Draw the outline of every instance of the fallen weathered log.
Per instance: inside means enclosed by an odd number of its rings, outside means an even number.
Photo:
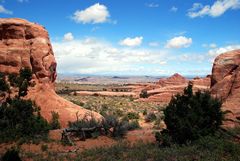
[[[61,141],[66,144],[74,145],[74,143],[72,141],[69,136],[70,134],[64,129],[62,133]]]
[[[91,136],[91,134],[95,132],[100,132],[101,134],[103,130],[102,126],[97,127],[83,128],[65,128],[62,133],[62,136],[61,140],[64,141],[71,143],[69,144],[73,144],[73,143],[70,138],[71,133],[72,134],[76,134],[75,135],[80,137],[81,140],[85,141],[86,139],[86,137]]]

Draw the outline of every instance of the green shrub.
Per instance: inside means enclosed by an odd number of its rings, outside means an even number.
[[[73,122],[69,122],[69,128],[71,129],[75,129],[74,135],[81,138],[83,140],[85,140],[87,138],[97,138],[100,134],[99,128],[101,127],[101,124],[92,117],[91,118],[90,120],[87,119],[87,115],[86,114],[84,118],[80,120],[77,117],[77,121]],[[92,129],[90,130],[84,130],[84,136],[83,133],[82,129]]]
[[[107,104],[102,104],[101,107],[101,109],[106,111],[106,110],[110,109],[109,108]]]
[[[148,98],[148,95],[147,90],[142,90],[139,96],[141,98]]]
[[[124,113],[122,110],[118,109],[112,109],[112,114],[118,116],[116,117],[121,117],[125,114]]]
[[[93,118],[89,120],[88,120],[84,118],[80,120],[76,119],[78,120],[74,122],[69,122],[68,126],[71,128],[78,128],[76,129],[86,128],[99,127],[100,125],[100,123]]]
[[[85,104],[83,102],[77,101],[72,99],[71,101],[70,99],[71,102],[75,104],[83,107]]]
[[[185,90],[183,95],[177,95],[173,97],[171,101],[164,111],[165,118],[164,120],[167,127],[168,133],[172,138],[174,142],[181,144],[186,143],[189,141],[195,140],[203,136],[213,134],[219,129],[223,119],[223,113],[221,110],[221,106],[222,104],[220,100],[211,97],[210,92],[201,92],[199,91],[193,94],[191,83]]]
[[[60,129],[61,127],[59,120],[59,114],[56,112],[52,111],[51,114],[52,114],[52,118],[49,124],[50,124],[50,126],[52,130],[56,129]]]
[[[148,122],[154,122],[152,121],[156,120],[157,116],[156,117],[155,113],[152,112],[148,113],[145,117],[145,121]]]
[[[117,124],[118,120],[116,116],[112,115],[105,115],[104,118],[105,118],[102,124],[104,129],[105,129],[105,131],[108,135],[108,131]]]
[[[99,112],[103,117],[107,115],[107,112],[104,110],[100,109],[100,112]]]
[[[49,125],[45,119],[40,115],[40,109],[30,100],[21,99],[26,95],[28,90],[28,86],[30,85],[31,76],[32,72],[28,69],[21,69],[19,76],[15,77],[16,76],[11,76],[12,85],[18,90],[18,94],[13,98],[8,98],[0,104],[0,142],[6,141],[15,140],[21,137],[30,137],[32,138],[36,136],[44,136],[48,133],[49,129]],[[5,92],[3,91],[9,90],[2,85],[0,92]],[[8,83],[4,79],[0,79],[4,81],[3,85]]]
[[[32,77],[32,71],[30,69],[26,68],[25,69],[21,69],[20,72],[19,76],[15,78],[16,83],[15,83],[18,89],[18,98],[23,97],[27,95],[28,88],[30,85],[30,81]]]
[[[8,150],[3,156],[1,159],[3,161],[21,161],[21,158],[19,156],[19,151],[13,148],[13,149]]]
[[[98,93],[94,93],[93,96],[98,97],[100,95]]]
[[[0,92],[7,92],[9,90],[9,86],[6,81],[6,76],[4,74],[0,73]]]
[[[75,90],[73,93],[74,96],[77,96],[77,92]]]
[[[162,120],[160,116],[157,116],[155,121],[154,124],[154,128],[159,129],[161,128],[161,122]]]
[[[105,121],[103,123],[103,127],[108,135],[109,130],[112,128],[112,137],[116,137],[117,138],[125,136],[127,132],[129,127],[127,126],[129,126],[128,121],[122,120],[121,120],[115,116],[113,115],[106,115],[105,117]]]
[[[48,150],[48,145],[47,144],[43,144],[42,146],[41,144],[41,149],[43,152]]]
[[[135,119],[139,119],[139,114],[134,112],[128,112],[127,115],[128,119],[131,120]]]
[[[119,121],[119,119],[113,127],[113,129],[112,136],[117,138],[125,136],[128,130],[128,125],[129,125],[127,121]]]
[[[16,87],[17,85],[17,78],[18,78],[16,74],[9,74],[8,79],[10,83],[10,85]]]
[[[134,120],[128,123],[128,130],[130,130],[128,131],[137,129],[141,128],[138,121],[136,120]]]
[[[130,102],[134,101],[134,98],[131,94],[129,97],[129,101],[132,101]]]
[[[147,161],[145,160],[152,161],[240,161],[240,144],[236,142],[230,140],[226,140],[216,137],[205,137],[197,141],[187,145],[174,145],[169,147],[161,148],[156,148],[156,145],[151,143],[138,142],[136,143],[121,142],[109,147],[102,147],[88,150],[84,151],[78,155],[78,160],[84,161],[93,160],[126,161],[124,160],[131,161]]]
[[[0,141],[5,141],[18,139],[20,137],[34,137],[34,135],[43,135],[47,134],[49,130],[49,126],[46,120],[41,117],[38,107],[37,109],[30,100],[24,100],[17,98],[13,98],[15,99],[9,100],[8,100],[7,104],[6,102],[0,106],[0,115],[1,119],[0,124],[1,130],[0,134],[1,138]]]
[[[100,137],[100,132],[98,131],[93,131],[95,132],[91,133],[91,138],[95,138],[94,139],[98,138],[99,135]]]
[[[91,110],[93,110],[92,106],[90,104],[86,103],[85,103],[83,107],[86,109]]]
[[[147,109],[144,109],[143,114],[144,116],[147,115]]]
[[[160,132],[156,132],[155,135],[156,141],[157,141],[159,146],[162,147],[167,147],[171,146],[172,142],[172,138],[171,137],[166,130],[164,130]]]

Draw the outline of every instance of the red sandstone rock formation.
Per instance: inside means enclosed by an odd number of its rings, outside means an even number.
[[[141,98],[140,97],[139,101],[151,102],[155,102],[159,104],[165,105],[169,103],[172,97],[176,95],[177,94],[182,94],[184,90],[187,86],[190,81],[193,85],[193,91],[195,92],[199,90],[203,91],[205,90],[209,90],[210,86],[210,76],[204,77],[206,78],[201,78],[197,77],[192,80],[188,80],[182,76],[178,74],[174,74],[173,76],[166,78],[160,79],[158,83],[156,84],[148,85],[147,87],[141,88],[147,90],[149,97],[145,99]]]
[[[149,96],[147,99],[140,99],[140,100],[148,102],[156,102],[156,103],[164,105],[169,103],[172,97],[177,94],[179,93],[179,94],[183,93],[184,88],[188,85],[184,83],[185,84],[177,85],[170,85],[163,87],[157,88],[153,90],[149,90],[147,91]]]
[[[224,103],[223,104],[223,109],[232,111],[233,113],[234,114],[228,116],[230,117],[228,118],[235,119],[240,116],[240,50],[234,50],[220,55],[215,59],[212,70],[211,85],[211,94],[215,96],[222,99]]]
[[[65,100],[57,95],[54,90],[54,83],[57,75],[56,72],[56,63],[49,38],[48,33],[45,28],[35,23],[31,23],[25,20],[19,19],[6,19],[0,18],[0,72],[8,74],[13,73],[18,73],[21,68],[30,68],[33,72],[33,81],[37,84],[32,88],[31,88],[27,97],[32,99],[41,109],[41,115],[48,120],[52,119],[51,118],[51,111],[59,112],[60,117],[60,121],[64,127],[67,125],[68,121],[72,121],[76,120],[76,114],[78,111],[79,118],[83,118],[85,114],[90,113],[91,111],[84,109]],[[92,112],[93,117],[97,119],[102,119],[101,115],[94,112]]]
[[[200,86],[210,88],[211,82],[211,76],[209,75],[205,77],[204,78],[196,77],[191,80],[191,81],[193,85],[194,86],[202,87]]]
[[[187,84],[188,82],[188,80],[184,77],[177,73],[176,73],[170,77],[166,78],[163,78],[159,80],[158,84],[164,87],[164,86],[177,85]]]

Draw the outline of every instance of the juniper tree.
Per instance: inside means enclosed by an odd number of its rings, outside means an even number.
[[[201,92],[199,91],[194,94],[192,89],[192,85],[190,83],[186,89],[185,87],[184,94],[181,95],[179,94],[172,98],[172,99],[164,111],[165,118],[164,120],[168,129],[164,131],[165,134],[167,130],[167,132],[172,139],[174,141],[181,144],[185,143],[188,141],[196,140],[202,136],[205,136],[210,134],[214,134],[220,127],[222,123],[223,117],[223,113],[221,109],[222,102],[216,98],[212,98],[209,92]]]

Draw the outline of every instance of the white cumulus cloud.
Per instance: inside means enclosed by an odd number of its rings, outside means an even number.
[[[172,12],[177,12],[178,10],[178,8],[174,6],[171,6],[173,7],[169,10]]]
[[[158,47],[159,45],[159,43],[157,42],[149,42],[149,46],[154,47]]]
[[[74,40],[74,37],[72,33],[70,32],[69,32],[65,34],[63,38],[64,41],[70,41]]]
[[[78,10],[74,13],[73,17],[72,17],[74,21],[78,23],[82,23],[85,24],[90,23],[94,24],[107,22],[110,15],[107,7],[104,5],[97,3],[89,7],[84,10]]]
[[[150,64],[157,67],[155,69],[159,69],[163,65],[167,64],[168,51],[164,50],[153,50],[141,48],[135,49],[136,48],[114,47],[110,42],[106,42],[95,38],[87,38],[79,40],[76,39],[72,41],[53,42],[52,44],[55,55],[58,65],[58,72],[63,73],[80,73],[84,74],[111,73],[137,74],[141,75],[143,73],[159,74],[159,72],[153,70],[153,68],[145,66]]]
[[[223,47],[212,49],[208,51],[208,55],[211,57],[215,57],[223,53],[234,50],[239,49],[240,49],[240,44],[238,45],[230,45]]]
[[[9,10],[8,11],[5,7],[4,9],[4,6],[0,5],[0,13],[7,14],[13,14],[13,12]]]
[[[216,48],[218,46],[214,43],[212,43],[208,46],[211,48]]]
[[[213,43],[209,43],[211,44],[202,44],[202,47],[207,48],[213,48],[211,49],[217,48],[217,44]]]
[[[167,44],[164,46],[167,48],[185,48],[189,47],[192,43],[192,38],[188,38],[184,36],[178,36],[180,37],[175,37],[167,41]]]
[[[140,46],[142,44],[143,38],[142,36],[138,36],[140,37],[130,38],[128,37],[123,40],[121,40],[119,44],[123,46],[133,47]]]
[[[191,9],[188,10],[188,14],[187,15],[192,18],[208,16],[215,17],[221,16],[223,14],[228,10],[240,9],[240,0],[216,0],[213,5],[205,5],[205,6],[200,3],[194,3]]]
[[[159,6],[159,4],[155,3],[150,3],[146,4],[147,7],[152,8],[158,8]]]

